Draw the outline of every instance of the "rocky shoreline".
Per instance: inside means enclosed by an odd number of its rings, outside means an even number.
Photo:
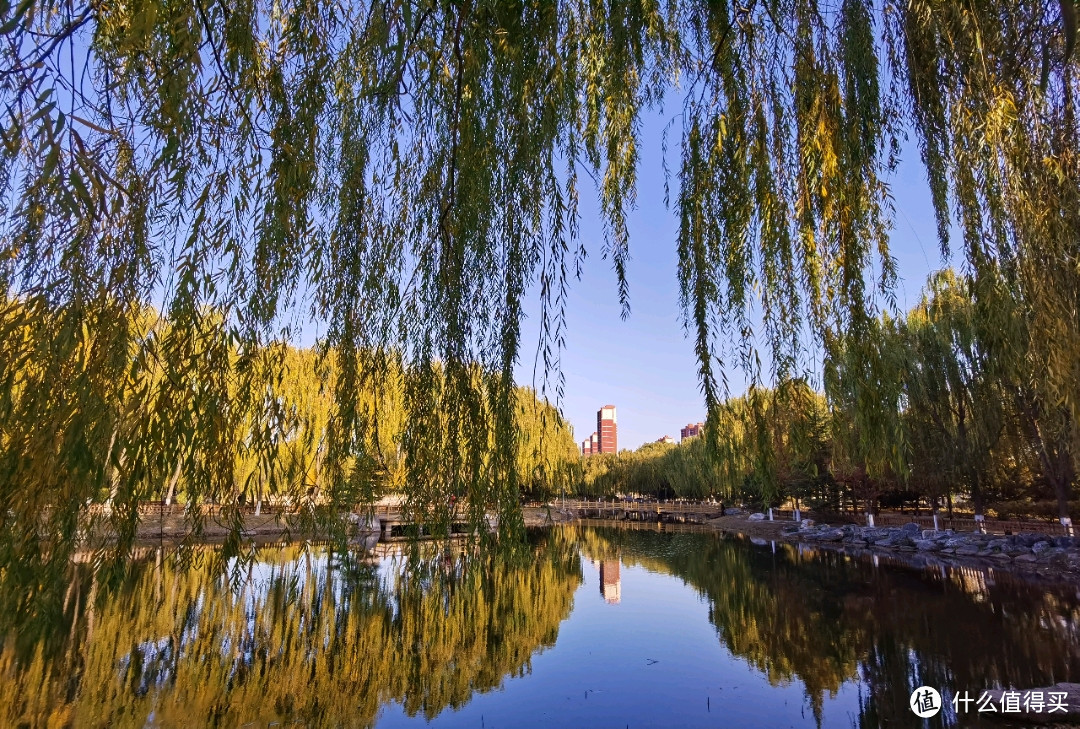
[[[755,520],[748,517],[723,517],[709,522],[718,529],[743,533],[750,537],[777,539],[858,554],[874,554],[895,556],[917,565],[965,565],[1013,570],[1053,579],[1080,582],[1080,538],[1036,533],[1026,533],[1006,536],[948,530],[926,530],[914,522],[898,527],[881,527],[817,524],[808,519],[798,523]]]
[[[816,525],[808,520],[797,524],[793,523],[782,528],[780,533],[797,534],[804,540],[814,542],[838,542],[858,547],[890,548],[899,551],[913,552],[917,551],[950,555],[987,558],[1000,563],[1010,562],[1051,564],[1063,567],[1080,568],[1080,541],[1075,537],[1029,533],[1005,536],[977,533],[958,533],[950,529],[940,531],[926,530],[914,522],[898,527],[873,527]]]

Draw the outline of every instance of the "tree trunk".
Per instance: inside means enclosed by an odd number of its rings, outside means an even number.
[[[956,414],[957,418],[957,429],[958,453],[962,472],[966,473],[969,489],[975,514],[976,521],[982,521],[985,508],[981,485],[980,475],[971,457],[969,445],[966,418],[966,409],[962,401],[958,405]]]
[[[1053,487],[1060,519],[1070,519],[1069,508],[1069,500],[1075,475],[1075,469],[1067,445],[1059,442],[1048,448],[1040,435],[1037,439],[1039,455],[1046,479]]]
[[[119,474],[116,468],[109,468],[109,464],[111,463],[112,455],[118,435],[119,427],[119,423],[113,429],[108,447],[104,464],[109,473],[110,489],[109,495],[106,502],[107,509],[107,513],[111,514],[113,502],[118,492],[119,486]]]
[[[255,498],[256,502],[255,507],[255,516],[261,515],[261,509],[264,496],[266,479],[264,474],[260,473],[260,476],[256,484],[256,493]]]
[[[985,507],[984,499],[981,487],[981,480],[979,474],[976,469],[971,469],[971,488],[972,498],[976,519],[984,515]]]
[[[183,459],[179,457],[176,466],[167,486],[165,498],[165,506],[171,506],[175,497],[176,488],[181,471]]]
[[[1063,524],[1070,518],[1068,501],[1076,474],[1069,442],[1072,421],[1069,413],[1066,409],[1062,414],[1062,426],[1057,433],[1047,434],[1043,424],[1042,409],[1035,395],[1029,392],[1020,392],[1017,397],[1020,412],[1023,414],[1029,434],[1034,443],[1044,477],[1053,488],[1060,518]]]

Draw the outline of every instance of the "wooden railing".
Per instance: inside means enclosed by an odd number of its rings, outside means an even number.
[[[1046,520],[1011,520],[987,519],[983,522],[984,531],[995,534],[1041,533],[1050,534],[1066,534],[1065,529],[1059,522]],[[922,515],[918,516],[889,513],[881,513],[875,516],[875,526],[898,526],[914,522],[926,529],[934,529],[934,519],[932,515]],[[972,518],[951,518],[938,514],[938,528],[959,531],[975,531],[978,523]]]
[[[188,505],[179,503],[165,504],[158,502],[144,502],[138,506],[138,511],[141,517],[176,516],[182,516],[188,511]],[[259,511],[263,515],[269,515],[285,513],[294,513],[302,509],[304,505],[268,504],[264,503]],[[371,508],[375,515],[387,515],[400,513],[401,507],[396,505],[382,504],[376,504],[369,507],[361,507],[360,511],[365,512],[367,508]],[[227,506],[222,504],[201,504],[197,508],[204,516],[218,516]],[[100,515],[108,513],[110,507],[105,504],[91,504],[86,511],[91,515]],[[246,503],[238,508],[242,514],[254,514],[257,508],[255,504]]]
[[[160,516],[184,516],[189,505],[179,503],[165,504],[158,502],[143,502],[137,509],[142,518],[156,518]],[[388,516],[401,515],[404,509],[401,504],[383,504],[362,505],[356,508],[360,514],[372,513],[376,516]],[[260,510],[261,515],[272,515],[286,513],[295,513],[306,507],[306,504],[263,503]],[[212,517],[220,515],[222,511],[226,509],[226,505],[206,503],[197,507],[203,515]],[[86,512],[94,517],[108,513],[110,507],[105,504],[91,504]],[[242,514],[254,514],[257,506],[250,502],[238,507]],[[460,501],[455,504],[455,512],[460,515],[468,511],[468,502]]]
[[[696,503],[650,501],[602,501],[580,500],[560,500],[554,502],[555,507],[576,510],[627,511],[665,513],[673,513],[696,514],[720,512],[721,504],[704,502]]]
[[[986,533],[997,534],[1041,533],[1048,534],[1065,534],[1066,530],[1059,522],[1047,520],[1023,519],[1014,519],[1004,520],[987,518],[983,523],[983,529]],[[933,515],[914,515],[886,512],[880,512],[874,516],[875,526],[900,526],[910,523],[917,523],[922,529],[931,529],[935,527]],[[958,532],[972,532],[977,530],[978,523],[971,517],[948,517],[939,513],[937,523],[938,530],[952,529]],[[774,519],[789,521],[794,519],[793,510],[773,509]],[[862,526],[867,521],[864,513],[845,512],[845,516]],[[828,516],[823,516],[813,512],[802,511],[801,516],[805,519],[819,519],[828,520]]]
[[[712,527],[706,524],[694,523],[667,523],[652,521],[634,521],[598,518],[589,520],[590,526],[610,526],[622,529],[674,533],[716,533]]]

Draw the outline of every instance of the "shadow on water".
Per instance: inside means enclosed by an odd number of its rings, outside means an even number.
[[[718,534],[574,526],[530,533],[528,546],[514,556],[482,554],[460,543],[445,549],[418,549],[411,555],[361,559],[303,546],[263,547],[255,559],[223,574],[195,561],[179,562],[153,549],[131,563],[123,580],[106,583],[86,564],[73,564],[46,636],[21,641],[16,625],[0,643],[0,726],[266,726],[277,722],[316,726],[372,726],[386,706],[398,703],[407,716],[430,720],[531,671],[535,654],[554,646],[583,580],[582,555],[600,564],[600,594],[607,603],[620,601],[620,575],[638,569],[673,577],[669,590],[693,589],[705,601],[717,644],[774,687],[803,685],[810,722],[832,726],[926,726],[907,710],[910,691],[919,685],[976,692],[994,687],[1036,687],[1080,679],[1080,601],[1074,586],[1029,584],[1003,573],[966,569],[905,569],[784,544],[758,546]],[[857,715],[829,716],[830,700],[846,689],[858,692]],[[970,725],[971,719],[946,711],[927,726]],[[583,647],[563,640],[554,650],[572,656]],[[684,669],[700,672],[702,658],[686,654]],[[676,705],[685,698],[674,689],[657,699]],[[660,617],[655,631],[679,632]]]

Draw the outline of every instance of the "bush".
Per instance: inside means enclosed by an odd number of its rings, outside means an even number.
[[[1029,499],[1017,499],[1006,501],[999,501],[988,504],[988,513],[993,512],[1000,519],[1022,519],[1026,518],[1056,520],[1058,516],[1058,509],[1056,500],[1044,499],[1035,500]],[[1073,500],[1069,502],[1069,514],[1080,514],[1080,500]]]

